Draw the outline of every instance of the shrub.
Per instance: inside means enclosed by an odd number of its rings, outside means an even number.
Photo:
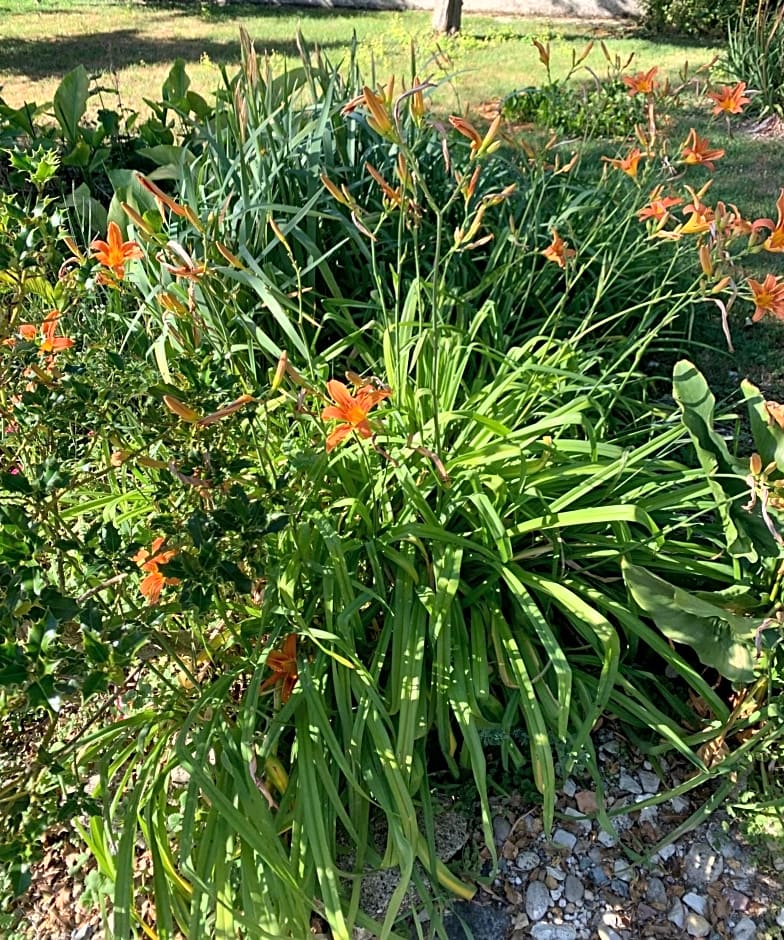
[[[732,77],[739,81],[744,81],[754,92],[751,105],[762,115],[773,113],[784,116],[784,7],[775,8],[768,0],[759,0],[755,13],[751,4],[742,3],[739,14],[730,18],[727,24],[727,48],[721,60],[722,68]]]
[[[641,0],[644,27],[655,33],[672,32],[687,36],[721,37],[725,34],[727,23],[737,15],[738,7],[737,0]]]

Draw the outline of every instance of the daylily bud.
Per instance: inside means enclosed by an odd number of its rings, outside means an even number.
[[[285,350],[281,352],[277,365],[275,373],[272,380],[271,386],[272,390],[277,390],[282,382],[283,378],[286,373],[288,361],[287,357],[287,353]]]
[[[751,474],[754,476],[759,476],[762,471],[762,461],[760,455],[756,452],[751,455],[749,465]]]
[[[699,259],[701,268],[704,274],[709,277],[713,274],[714,268],[712,259],[710,249],[707,243],[703,243],[698,250]]]
[[[163,395],[163,403],[176,415],[184,421],[188,423],[194,423],[200,420],[201,415],[175,397],[170,395]]]
[[[113,467],[119,467],[128,460],[132,453],[129,450],[121,449],[112,452],[110,456],[110,465]]]

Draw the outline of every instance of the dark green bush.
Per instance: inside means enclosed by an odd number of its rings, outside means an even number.
[[[738,13],[738,0],[641,0],[643,23],[646,29],[656,33],[673,32],[689,36],[705,36],[724,37],[729,19]]]

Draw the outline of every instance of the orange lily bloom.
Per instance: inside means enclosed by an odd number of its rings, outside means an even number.
[[[657,222],[661,222],[667,218],[670,209],[682,203],[680,198],[671,196],[661,197],[662,186],[657,186],[650,194],[649,203],[638,212],[638,218],[641,222],[651,218]]]
[[[19,333],[22,338],[29,341],[35,341],[40,329],[41,337],[39,343],[39,349],[42,354],[51,355],[74,346],[74,340],[68,337],[55,335],[61,312],[53,309],[46,317],[39,327],[32,324],[20,324]]]
[[[180,583],[179,579],[165,576],[159,569],[158,565],[165,565],[177,554],[176,550],[160,551],[166,540],[162,537],[158,537],[152,543],[150,551],[142,548],[131,558],[147,575],[140,584],[140,591],[150,605],[157,604],[164,586],[169,585],[176,585]]]
[[[644,94],[652,94],[657,86],[654,77],[658,71],[658,67],[654,67],[647,72],[640,72],[633,76],[621,76],[622,80],[627,86],[629,90],[629,95]]]
[[[770,234],[767,239],[763,242],[763,246],[767,251],[777,253],[784,252],[784,188],[782,188],[778,199],[776,203],[777,211],[777,221],[774,227],[772,220],[766,219],[759,220],[753,224],[753,228],[764,227],[771,230]]]
[[[576,252],[574,249],[568,247],[562,238],[558,235],[557,230],[552,229],[553,241],[547,248],[541,251],[541,254],[549,261],[553,262],[562,268],[565,268],[567,259],[575,256]]]
[[[743,110],[743,105],[748,104],[752,100],[744,96],[746,86],[746,82],[739,82],[733,87],[727,86],[723,86],[716,91],[708,91],[706,95],[716,103],[711,112],[716,116],[722,113],[729,114],[740,114]]]
[[[751,318],[753,322],[760,321],[767,311],[779,319],[784,319],[784,278],[768,274],[762,284],[751,278],[747,280],[752,293],[752,299],[755,304],[755,310]]]
[[[495,141],[501,122],[501,113],[494,118],[483,138],[470,122],[461,117],[450,115],[448,119],[453,128],[471,141],[471,159],[495,152],[501,145],[501,141]]]
[[[369,438],[374,434],[367,416],[370,410],[382,400],[391,395],[391,389],[366,386],[359,388],[353,396],[347,386],[338,380],[330,380],[326,386],[334,404],[323,409],[321,416],[323,420],[335,419],[343,423],[335,427],[328,437],[326,443],[327,453],[332,450],[354,430],[363,438]]]
[[[615,158],[602,157],[602,160],[608,163],[613,167],[621,170],[632,178],[636,178],[640,159],[645,155],[636,146],[626,157],[614,159]]]
[[[711,150],[707,138],[701,138],[697,133],[695,129],[691,128],[687,139],[682,148],[682,156],[685,163],[690,165],[697,164],[701,164],[711,171],[715,169],[714,165],[712,161],[723,157],[726,152],[722,149],[715,149]]]
[[[266,662],[273,674],[263,682],[260,688],[262,692],[279,684],[281,703],[285,704],[290,697],[298,678],[298,672],[296,654],[297,634],[289,634],[284,641],[282,651],[274,650],[268,654]]]
[[[118,280],[123,280],[125,271],[125,265],[127,261],[142,258],[142,252],[137,242],[133,241],[123,241],[121,230],[115,221],[109,221],[106,240],[94,239],[90,246],[93,252],[93,256],[102,265],[110,269]]]

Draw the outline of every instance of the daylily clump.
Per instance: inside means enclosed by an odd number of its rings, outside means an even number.
[[[345,384],[337,380],[330,380],[327,384],[327,390],[334,404],[323,409],[321,416],[323,420],[337,420],[341,422],[332,430],[327,439],[326,446],[327,452],[331,451],[343,440],[353,432],[364,438],[369,438],[374,434],[367,415],[378,403],[391,395],[391,390],[387,388],[377,388],[370,385],[360,387],[353,395]]]
[[[49,356],[74,346],[74,340],[65,336],[57,336],[56,333],[60,318],[60,312],[53,309],[39,326],[27,323],[19,325],[19,335],[24,339],[29,341],[38,342],[40,354]]]

